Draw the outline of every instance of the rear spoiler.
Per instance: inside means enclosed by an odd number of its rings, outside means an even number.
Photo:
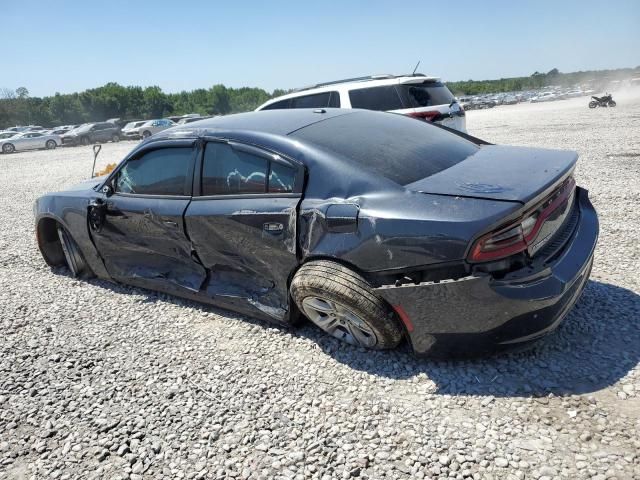
[[[437,82],[441,81],[441,79],[437,77],[426,77],[422,76],[420,77],[416,77],[400,79],[399,78],[398,83],[399,85],[408,84],[412,84],[428,82]]]

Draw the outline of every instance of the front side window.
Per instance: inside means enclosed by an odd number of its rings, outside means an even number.
[[[192,147],[180,147],[178,148],[166,148],[150,151],[137,158],[130,159],[117,174],[115,184],[116,193],[155,195],[174,195],[183,196],[189,194],[187,186],[191,178],[189,171],[193,155]]]
[[[291,99],[291,104],[290,108],[320,108],[328,106],[331,94],[330,92],[321,93],[296,97]]]
[[[290,108],[290,99],[285,99],[287,100],[283,100],[276,102],[275,102],[264,107],[262,110],[268,110],[285,109]]]
[[[266,189],[266,180],[269,164],[269,160],[265,158],[234,149],[229,144],[212,142],[207,144],[205,151],[202,175],[202,195],[250,194],[265,193]]]
[[[329,101],[328,107],[336,108],[340,108],[341,105],[339,92],[335,91],[334,90],[331,94]]]
[[[404,107],[396,89],[396,85],[382,86],[358,89],[349,91],[349,96],[352,108],[358,108],[371,110],[384,111],[403,109]]]

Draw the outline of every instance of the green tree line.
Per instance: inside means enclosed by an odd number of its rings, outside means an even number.
[[[198,113],[204,115],[221,115],[252,110],[270,98],[285,94],[286,90],[275,90],[270,93],[262,89],[248,87],[230,88],[220,84],[204,89],[174,93],[164,93],[159,86],[142,87],[136,86],[122,86],[116,83],[108,83],[103,86],[78,93],[64,94],[57,93],[47,97],[32,97],[24,86],[13,90],[0,88],[0,127],[32,124],[46,126],[52,126],[105,120],[109,118],[136,119],[149,119],[189,113]],[[640,67],[624,69],[562,73],[555,69],[545,73],[535,72],[530,76],[477,81],[473,80],[446,83],[455,95],[471,95],[535,89],[552,85],[571,86],[577,84],[590,84],[596,89],[613,80],[619,80],[640,75]]]
[[[138,119],[149,119],[189,113],[198,113],[202,115],[220,115],[251,110],[273,97],[287,93],[283,90],[276,90],[271,93],[259,88],[229,88],[219,84],[207,89],[197,89],[189,92],[169,93],[163,92],[160,87],[154,86],[144,88],[136,86],[122,86],[116,83],[109,83],[103,86],[78,93],[66,94],[57,93],[47,97],[30,97],[27,88],[21,87],[15,90],[0,89],[0,126],[26,125],[30,124],[48,126],[80,123],[105,120],[109,118]]]

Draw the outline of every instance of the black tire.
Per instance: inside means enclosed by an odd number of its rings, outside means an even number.
[[[56,148],[57,147],[57,143],[53,140],[48,140],[45,145],[45,148],[51,150]]]
[[[120,141],[120,138],[118,134],[114,134],[111,139],[113,143],[115,143]]]
[[[616,105],[617,105],[615,101],[612,100],[608,102],[608,106],[611,107],[616,107]]]
[[[3,145],[2,148],[3,153],[7,154],[12,153],[15,151],[15,148],[13,144],[7,143]]]
[[[598,104],[597,103],[596,101],[590,101],[588,105],[590,109],[596,108]]]
[[[145,130],[142,134],[142,138],[145,139],[151,136],[151,132]]]
[[[290,288],[291,296],[302,313],[314,323],[326,332],[348,343],[372,349],[388,349],[396,347],[402,339],[403,331],[392,308],[382,298],[375,294],[364,278],[350,269],[338,263],[325,260],[317,260],[303,265],[294,276]],[[321,312],[329,310],[315,310],[323,302],[333,307],[338,313],[328,313],[323,317]]]
[[[88,146],[91,142],[89,138],[90,137],[82,137],[80,141],[81,144],[85,146]]]
[[[84,259],[78,246],[74,240],[64,227],[58,224],[57,231],[64,254],[67,266],[73,277],[88,277],[92,276],[92,271]]]

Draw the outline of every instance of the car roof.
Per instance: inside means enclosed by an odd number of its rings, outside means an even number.
[[[352,114],[354,110],[327,108],[325,109],[306,109],[272,110],[242,113],[215,117],[185,124],[165,131],[164,136],[169,136],[175,133],[185,133],[192,132],[196,135],[206,135],[208,130],[231,130],[252,131],[285,136],[295,131],[315,123],[339,116]]]
[[[354,90],[381,86],[407,84],[409,83],[436,82],[440,81],[440,78],[421,74],[415,74],[413,75],[377,75],[366,77],[362,77],[323,83],[297,89],[292,92],[278,97],[274,97],[258,107],[256,110],[260,110],[269,105],[278,101],[309,95],[334,91],[346,92]]]

